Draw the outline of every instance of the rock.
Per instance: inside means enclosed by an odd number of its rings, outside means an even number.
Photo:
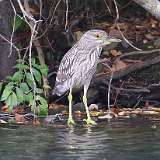
[[[90,104],[89,109],[89,111],[97,110],[98,112],[98,105],[96,104]]]

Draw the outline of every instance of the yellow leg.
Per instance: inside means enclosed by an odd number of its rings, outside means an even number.
[[[89,111],[87,104],[87,96],[86,95],[88,87],[86,88],[84,85],[84,90],[83,101],[85,108],[87,116],[87,117],[88,118],[83,120],[88,124],[86,125],[96,125],[96,122],[95,121],[91,119]]]
[[[68,96],[69,106],[69,117],[67,123],[69,126],[72,125],[76,124],[75,123],[72,116],[72,90],[71,88]]]

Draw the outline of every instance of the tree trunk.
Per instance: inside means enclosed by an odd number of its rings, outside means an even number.
[[[10,44],[4,40],[0,37],[0,81],[5,79],[6,77],[7,76],[13,73],[13,68],[12,68],[16,61],[16,54],[14,50],[13,51],[12,55],[9,57],[8,58],[10,51]],[[0,34],[6,38],[6,39],[10,40],[12,29],[12,23],[11,19],[13,18],[13,11],[9,0],[3,0],[5,1],[0,1]]]
[[[159,20],[160,20],[160,1],[158,0],[132,0],[141,6],[149,12]]]

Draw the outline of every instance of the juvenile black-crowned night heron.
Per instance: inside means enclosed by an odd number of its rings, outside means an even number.
[[[79,88],[84,87],[83,101],[85,108],[87,116],[87,119],[83,120],[89,125],[94,125],[97,123],[91,119],[89,111],[87,104],[87,96],[86,98],[87,91],[94,73],[96,72],[96,68],[99,60],[99,57],[101,53],[103,47],[113,42],[120,42],[121,40],[111,37],[109,37],[105,31],[101,30],[90,30],[85,33],[77,43],[66,53],[61,62],[58,70],[55,85],[53,92],[53,94],[61,95],[67,91],[69,90],[68,101],[69,99],[69,112],[68,125],[72,125],[75,124],[75,123],[72,116],[72,90],[75,88]]]

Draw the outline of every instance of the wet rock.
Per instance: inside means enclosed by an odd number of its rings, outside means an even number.
[[[62,118],[62,114],[60,112],[59,114],[51,115],[47,116],[44,121],[46,125],[47,124],[53,124],[57,122],[62,122],[65,120]]]
[[[89,109],[89,111],[98,110],[98,105],[96,104],[90,104]]]

